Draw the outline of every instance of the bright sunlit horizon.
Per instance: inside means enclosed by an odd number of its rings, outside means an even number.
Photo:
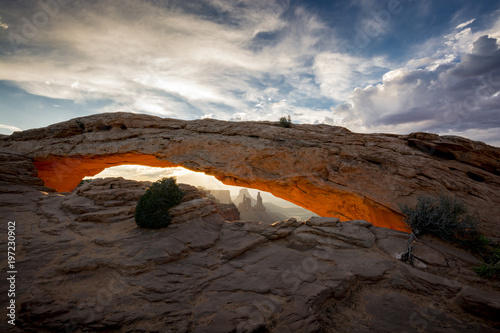
[[[181,167],[164,168],[158,167],[152,167],[137,165],[121,165],[107,168],[97,175],[90,177],[85,177],[84,179],[104,178],[113,177],[121,177],[125,179],[129,179],[139,181],[155,181],[165,177],[175,177],[178,183],[184,183],[196,186],[202,186],[210,190],[229,190],[232,200],[238,195],[241,189],[247,189],[251,196],[255,199],[259,191],[264,201],[268,201],[283,207],[292,207],[296,205],[285,200],[277,197],[268,192],[251,188],[242,187],[223,184],[213,176],[207,175],[205,173],[192,171]]]

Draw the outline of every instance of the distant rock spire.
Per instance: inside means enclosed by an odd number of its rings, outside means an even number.
[[[258,192],[257,198],[257,202],[255,206],[254,207],[255,210],[261,211],[265,211],[265,206],[263,205],[263,201],[260,192]]]
[[[240,189],[239,193],[236,198],[235,197],[233,201],[238,207],[243,201],[243,197],[245,196],[250,199],[250,200],[253,205],[256,201],[251,195],[248,190],[249,189],[243,188],[241,189]]]
[[[245,196],[247,195],[243,195],[243,200],[238,206],[238,210],[241,212],[246,212],[251,210],[252,209],[251,198],[247,197]]]

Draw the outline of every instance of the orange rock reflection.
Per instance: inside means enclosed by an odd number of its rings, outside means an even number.
[[[342,220],[348,220],[359,219],[366,220],[377,226],[408,232],[403,221],[404,216],[398,212],[357,194],[346,191],[333,190],[314,183],[304,177],[287,178],[271,181],[254,179],[248,180],[227,176],[216,170],[192,170],[201,171],[214,176],[226,185],[233,185],[257,189],[270,192],[274,195],[310,210],[321,216],[331,216],[338,217]],[[38,177],[42,179],[47,187],[51,187],[60,192],[68,192],[75,188],[85,176],[94,176],[109,167],[127,164],[155,167],[175,167],[179,166],[192,169],[183,165],[160,160],[152,155],[126,153],[125,154],[90,157],[55,157],[48,160],[35,160],[34,164],[38,170]]]

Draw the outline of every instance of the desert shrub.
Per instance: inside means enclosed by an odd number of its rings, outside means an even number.
[[[476,237],[469,239],[465,245],[470,250],[474,253],[482,257],[486,257],[490,255],[491,253],[492,248],[492,244],[488,238],[483,235],[479,233],[478,233],[477,237]]]
[[[477,274],[484,278],[495,279],[493,278],[500,279],[500,243],[494,244],[490,243],[480,248],[482,249],[482,256],[483,258],[481,266],[475,267],[473,269]]]
[[[292,123],[290,115],[287,116],[289,117],[281,117],[279,121],[279,125],[282,127],[286,128],[290,128]]]
[[[78,185],[78,186],[82,185],[86,183],[92,182],[94,179],[82,179]]]
[[[402,211],[406,216],[405,222],[415,235],[432,234],[446,241],[459,244],[468,247],[481,242],[481,236],[478,230],[476,219],[467,213],[467,208],[464,203],[457,199],[442,195],[437,196],[439,197],[425,196],[419,197],[415,208],[411,208],[406,205],[399,205]]]
[[[500,262],[496,261],[498,262],[495,264],[490,264],[484,261],[483,261],[481,266],[475,267],[473,268],[476,273],[483,278],[490,279],[499,279],[500,277]]]
[[[500,278],[500,243],[492,244],[490,240],[479,232],[476,219],[467,213],[467,208],[464,203],[454,198],[443,195],[436,197],[419,197],[417,204],[413,209],[405,205],[400,205],[401,210],[406,216],[405,222],[412,231],[408,244],[408,249],[403,255],[402,259],[407,262],[412,263],[413,257],[411,253],[412,248],[411,244],[415,236],[426,234],[432,234],[449,242],[458,244],[474,253],[482,259],[482,266],[473,267],[474,271],[483,278]]]
[[[138,226],[142,228],[148,228],[153,229],[167,227],[170,223],[171,219],[169,215],[169,209],[179,204],[184,194],[179,188],[176,182],[175,178],[164,178],[155,182],[148,188],[143,196],[139,200],[136,207],[135,220]]]
[[[80,130],[83,130],[81,131],[85,130],[85,125],[81,119],[76,119],[76,122]]]

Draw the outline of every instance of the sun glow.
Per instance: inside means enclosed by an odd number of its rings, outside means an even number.
[[[155,181],[164,177],[175,177],[179,183],[184,183],[196,186],[202,186],[208,189],[217,190],[229,190],[232,197],[236,197],[241,189],[247,189],[252,197],[256,197],[259,191],[266,201],[275,203],[283,207],[295,207],[296,205],[275,196],[268,192],[237,186],[225,185],[214,177],[201,172],[196,172],[180,167],[163,168],[161,167],[151,167],[139,165],[121,165],[107,168],[95,176],[89,177],[84,177],[84,179],[88,179],[114,177],[122,177],[126,179],[130,179],[140,181]]]

